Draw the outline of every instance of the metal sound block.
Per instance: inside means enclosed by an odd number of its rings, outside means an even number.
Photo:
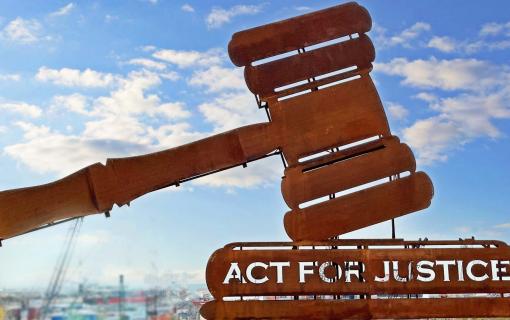
[[[206,319],[277,318],[301,318],[326,319],[332,316],[351,319],[373,318],[393,318],[432,317],[437,314],[450,317],[465,316],[494,316],[509,313],[510,299],[478,299],[484,310],[476,309],[473,299],[426,299],[427,295],[466,294],[491,294],[501,297],[510,292],[510,248],[503,242],[466,240],[458,241],[411,241],[383,240],[342,240],[311,242],[265,243],[242,243],[232,244],[216,251],[211,257],[207,266],[206,277],[208,288],[217,301],[207,304],[201,312]],[[392,300],[395,295],[420,295],[420,299],[406,300]],[[335,300],[341,297],[367,297],[376,299],[348,301]],[[394,306],[385,310],[384,305]],[[437,305],[439,309],[430,308]]]

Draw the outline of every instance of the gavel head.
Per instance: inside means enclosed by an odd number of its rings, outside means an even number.
[[[279,146],[288,164],[282,184],[284,199],[292,210],[285,215],[285,227],[292,240],[321,240],[428,207],[433,193],[431,181],[424,173],[415,174],[415,160],[410,148],[392,136],[380,98],[369,74],[375,57],[374,46],[366,34],[371,28],[372,22],[367,10],[356,3],[352,2],[290,19],[235,33],[229,45],[229,54],[234,64],[245,67],[245,77],[248,87],[268,110]],[[366,190],[350,192],[382,179],[396,180]],[[331,200],[302,208],[303,203],[327,196]],[[350,193],[336,198],[338,192]],[[403,174],[410,176],[395,181]]]

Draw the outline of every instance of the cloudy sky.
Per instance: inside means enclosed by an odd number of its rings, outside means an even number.
[[[4,0],[0,5],[0,190],[49,182],[105,158],[140,154],[165,149],[246,124],[265,121],[265,114],[257,109],[254,99],[245,87],[242,70],[233,66],[226,55],[226,47],[233,32],[334,5],[340,1],[289,1],[242,2],[225,0],[188,2],[153,0],[64,2]],[[412,239],[426,236],[430,239],[472,237],[510,241],[510,213],[505,199],[510,193],[510,62],[510,33],[509,4],[505,1],[428,1],[412,2],[403,1],[360,1],[371,13],[375,24],[370,34],[375,44],[377,55],[373,76],[386,109],[393,131],[413,148],[421,170],[428,172],[435,184],[435,197],[429,209],[397,220],[397,236]],[[229,242],[287,240],[282,221],[286,207],[281,198],[279,181],[283,171],[280,160],[270,158],[253,164],[148,195],[132,203],[131,207],[113,209],[111,218],[96,216],[86,218],[79,236],[68,275],[68,286],[86,284],[115,284],[119,274],[124,273],[130,287],[165,286],[172,283],[201,283],[208,256],[216,249]],[[0,289],[42,288],[47,285],[70,225],[63,225],[6,241],[0,251]],[[352,237],[388,237],[392,233],[388,222],[348,235]]]

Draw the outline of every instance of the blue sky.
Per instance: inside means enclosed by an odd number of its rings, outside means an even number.
[[[49,182],[84,166],[107,158],[145,153],[175,146],[246,124],[265,121],[265,116],[245,87],[242,71],[231,64],[225,50],[233,32],[334,5],[340,1],[267,1],[263,2],[215,1],[124,1],[42,2],[5,0],[0,6],[0,190]],[[426,236],[430,239],[469,237],[510,240],[510,215],[505,199],[510,192],[510,139],[510,67],[508,61],[510,46],[510,4],[505,1],[360,1],[371,13],[374,23],[370,36],[375,43],[377,55],[373,76],[389,117],[392,130],[413,148],[421,169],[431,175],[435,188],[435,197],[431,208],[397,220],[397,235],[411,239]],[[94,216],[85,219],[68,275],[68,286],[80,283],[115,284],[119,273],[124,273],[129,287],[164,286],[173,283],[201,283],[208,256],[216,249],[232,241],[267,241],[286,240],[282,219],[287,209],[280,194],[281,161],[271,158],[250,165],[247,169],[236,169],[148,195],[133,202],[131,206],[113,210],[112,217]],[[69,226],[63,225],[7,241],[0,250],[0,288],[43,288],[47,284]],[[392,234],[388,222],[347,235],[353,237],[388,237]]]

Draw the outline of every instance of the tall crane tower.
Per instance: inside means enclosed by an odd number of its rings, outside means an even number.
[[[76,243],[75,241],[83,223],[83,216],[74,220],[68,231],[64,245],[64,247],[60,255],[54,270],[49,284],[46,291],[39,317],[40,320],[44,320],[48,314],[51,306],[55,299],[59,295],[71,259],[72,253]]]

